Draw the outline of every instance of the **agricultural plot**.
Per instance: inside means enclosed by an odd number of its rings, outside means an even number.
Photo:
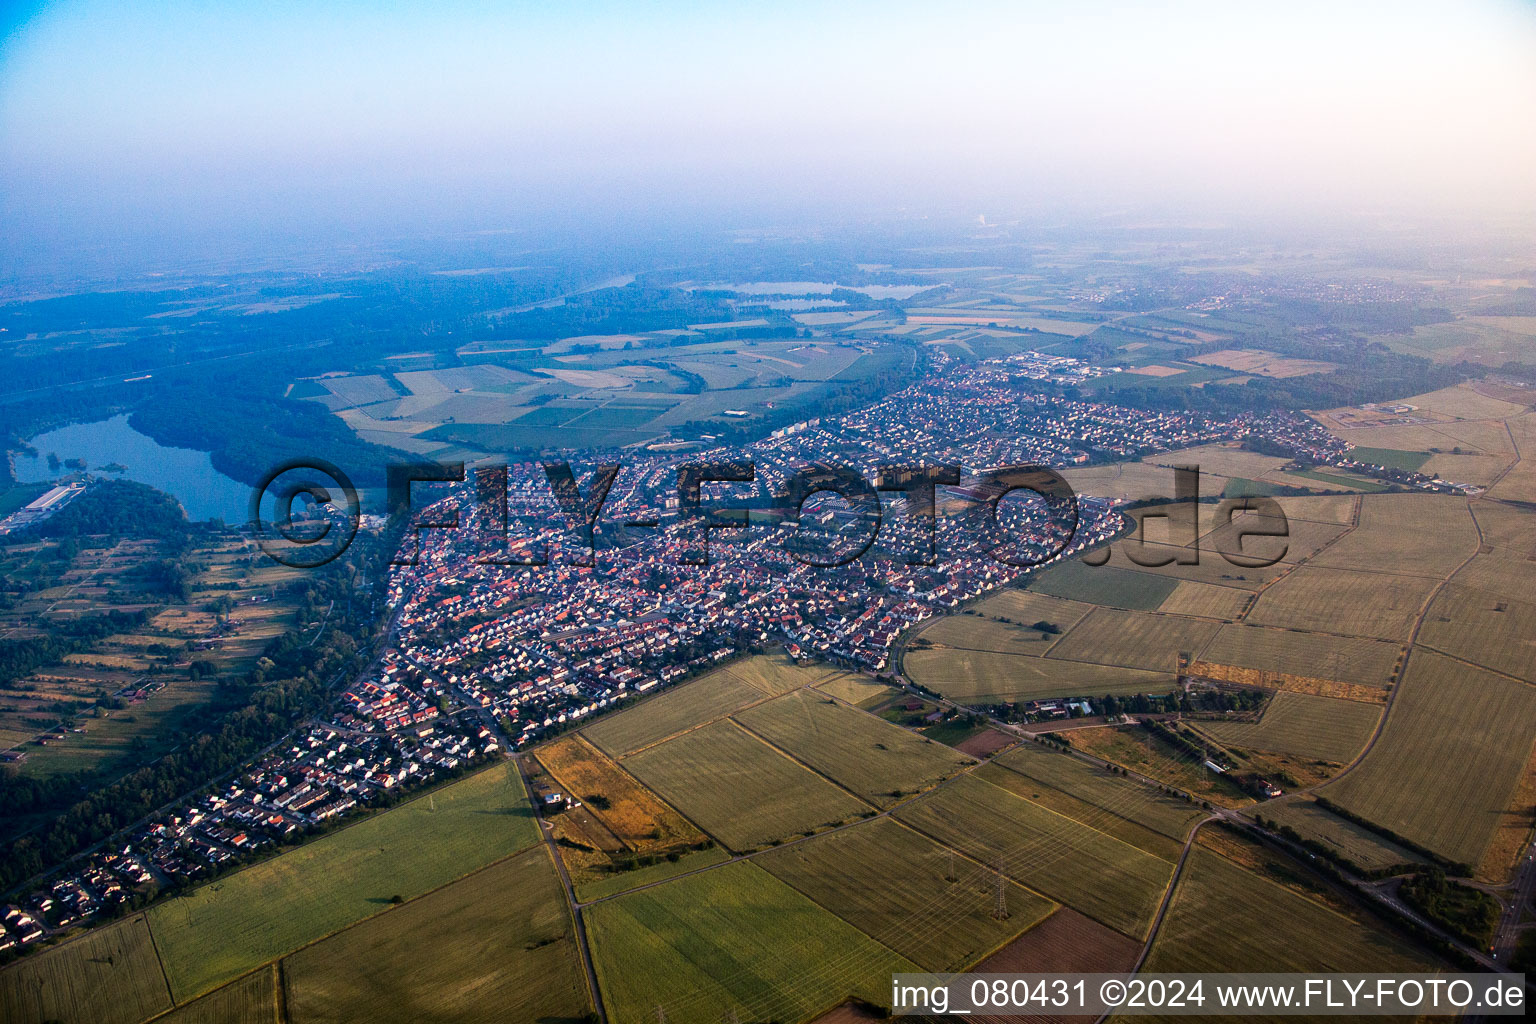
[[[915,681],[961,703],[975,704],[1034,700],[1065,696],[1167,692],[1174,680],[1172,665],[1164,673],[1055,659],[953,649],[936,650],[909,650],[903,657],[903,670]]]
[[[1145,934],[1173,869],[1171,864],[1118,839],[977,778],[963,777],[895,812],[902,822],[962,851],[982,863],[994,865],[1001,861],[1004,873],[1032,889],[1076,909],[1133,938]]]
[[[1303,836],[1324,844],[1364,871],[1388,870],[1402,865],[1423,863],[1423,857],[1381,836],[1373,831],[1328,811],[1312,800],[1297,798],[1266,804],[1262,811],[1264,817],[1296,830]]]
[[[1348,681],[1366,686],[1385,687],[1401,650],[1399,644],[1365,638],[1333,636],[1321,633],[1307,633],[1242,624],[1224,625],[1203,652],[1202,661],[1291,675]]]
[[[862,675],[852,673],[837,676],[817,685],[816,689],[845,702],[867,710],[883,703],[898,692],[891,687]]]
[[[1093,755],[1203,799],[1229,807],[1246,806],[1254,800],[1226,777],[1212,773],[1197,759],[1139,726],[1105,726],[1072,730],[1070,737],[1073,746]]]
[[[577,898],[585,902],[609,898],[638,887],[669,879],[680,874],[721,863],[729,859],[731,855],[720,847],[712,845],[708,849],[681,854],[676,861],[661,859],[654,864],[614,873],[594,880],[573,875],[572,882]],[[569,867],[569,849],[560,854]]]
[[[1276,472],[1290,460],[1284,458],[1247,451],[1235,446],[1214,444],[1155,455],[1143,460],[1150,464],[1167,468],[1171,487],[1172,466],[1198,466],[1202,478],[1209,476],[1260,479]],[[1219,485],[1212,489],[1212,493],[1219,489]]]
[[[1465,498],[1422,494],[1389,494],[1362,498],[1360,525],[1312,559],[1311,566],[1445,578],[1463,561],[1477,552],[1479,539]]]
[[[277,964],[259,969],[180,1007],[158,1020],[155,1024],[284,1024],[278,1014],[278,991]]]
[[[1061,562],[1038,574],[1028,586],[1034,592],[1091,604],[1142,610],[1156,609],[1174,590],[1176,582],[1156,575],[1119,568],[1112,565],[1090,566],[1077,559],[1070,559]]]
[[[147,914],[172,988],[180,1002],[389,906],[394,895],[411,898],[538,841],[537,826],[514,764],[506,762],[378,815],[153,907]]]
[[[1506,475],[1490,488],[1488,495],[1501,500],[1527,502],[1536,501],[1536,415],[1529,414],[1508,420],[1507,426],[1521,454],[1519,461],[1514,464]]]
[[[92,930],[75,940],[23,959],[0,971],[0,1018],[10,1024],[44,1024],[50,1020],[67,1024],[136,1024],[171,1007],[171,999],[144,915],[137,915],[112,925]]]
[[[1246,620],[1251,623],[1321,633],[1331,633],[1394,640],[1406,639],[1422,606],[1439,581],[1431,578],[1302,566],[1263,592]]]
[[[579,735],[562,738],[540,748],[536,753],[538,760],[567,793],[584,802],[585,809],[592,814],[629,849],[637,851],[699,841],[704,837],[679,814],[638,783],[635,779]]]
[[[1022,744],[997,758],[995,763],[1036,782],[1175,839],[1182,841],[1192,821],[1199,816],[1199,811],[1187,802],[1144,784],[1091,766],[1073,757],[1032,744]]]
[[[1536,738],[1536,688],[1463,665],[1421,648],[1412,654],[1381,737],[1357,768],[1326,787],[1324,794],[1340,806],[1453,861],[1477,865],[1520,783]]]
[[[1009,918],[994,919],[995,875],[991,870],[887,818],[776,850],[755,859],[755,863],[840,918],[928,971],[960,970],[1044,918],[1056,905],[1010,881],[1007,893]]]
[[[759,656],[727,665],[700,678],[668,690],[618,714],[601,719],[582,731],[585,737],[604,752],[617,759],[743,708],[801,687],[818,685],[841,673],[825,667],[799,667],[786,656]]]
[[[1228,349],[1202,356],[1191,357],[1189,361],[1239,371],[1243,373],[1274,378],[1289,378],[1310,374],[1332,372],[1338,368],[1337,364],[1320,361],[1285,357],[1259,349]]]
[[[973,777],[1005,790],[1043,809],[1070,819],[1154,856],[1172,862],[1176,860],[1180,849],[1179,842],[1108,810],[1094,805],[997,764],[987,764],[977,769]]]
[[[1144,968],[1147,972],[1316,971],[1408,971],[1429,969],[1433,965],[1388,934],[1342,914],[1262,876],[1249,872],[1205,848],[1193,848],[1167,914]]]
[[[1046,658],[1095,663],[1152,671],[1175,672],[1181,651],[1195,657],[1215,635],[1219,624],[1184,617],[1101,607],[1093,611],[1050,649]]]
[[[1473,663],[1531,681],[1536,681],[1536,603],[1496,595],[1452,582],[1438,594],[1428,610],[1418,638],[1420,643]]]
[[[1074,626],[1093,609],[1090,605],[1017,590],[1002,590],[971,608],[974,614],[940,616],[920,633],[923,643],[938,646],[1036,656],[1041,655],[1058,637],[1058,633]],[[1047,632],[1034,627],[1040,621],[1054,625],[1059,632]]]
[[[1251,592],[1237,588],[1185,580],[1179,582],[1175,589],[1157,610],[1165,614],[1177,614],[1231,620],[1242,614],[1252,598]]]
[[[1174,493],[1175,475],[1170,469],[1143,462],[1127,462],[1101,466],[1065,469],[1061,474],[1078,494],[1137,501],[1151,497],[1172,497]],[[1208,480],[1203,477],[1201,483],[1203,491],[1213,487],[1219,490],[1220,484],[1212,474]]]
[[[972,969],[979,973],[1063,973],[1128,972],[1135,966],[1142,944],[1063,906],[1043,921],[976,965]],[[1017,1018],[979,1017],[990,1024],[1008,1024]]]
[[[594,905],[584,911],[596,973],[609,1020],[617,1024],[653,1024],[659,1008],[671,1024],[715,1024],[734,1013],[739,1020],[805,1020],[855,995],[874,1002],[887,1000],[891,973],[914,970],[915,966],[750,862],[740,862]]]
[[[1258,722],[1202,721],[1196,723],[1199,729],[1223,745],[1277,752],[1341,764],[1349,763],[1363,748],[1380,720],[1381,709],[1379,705],[1280,690],[1275,694]]]
[[[574,940],[573,926],[555,870],[545,849],[533,849],[368,920],[302,950],[284,961],[289,1019],[296,1024],[396,1019],[423,1022],[578,1019],[591,1008]]]
[[[733,850],[742,851],[856,817],[870,807],[729,721],[719,721],[637,753],[625,760],[625,766],[642,781],[698,825]]]
[[[974,763],[973,759],[942,744],[843,705],[813,691],[799,690],[739,713],[735,717],[744,726],[875,806],[886,807],[902,796],[924,790]]]

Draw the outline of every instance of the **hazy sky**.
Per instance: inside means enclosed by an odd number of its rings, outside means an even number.
[[[1528,0],[1358,0],[940,3],[537,3],[111,2],[61,0],[13,13],[0,54],[0,229],[13,251],[40,252],[82,239],[112,247],[143,236],[284,239],[308,231],[411,232],[436,223],[454,229],[621,211],[701,211],[722,217],[814,217],[830,210],[1007,212],[1059,200],[1341,209],[1375,205],[1467,205],[1490,211],[1536,205],[1536,5]]]

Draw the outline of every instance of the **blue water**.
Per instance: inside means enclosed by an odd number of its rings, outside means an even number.
[[[16,479],[21,482],[47,481],[72,471],[62,466],[57,472],[50,469],[46,457],[51,451],[62,460],[74,458],[85,459],[89,471],[102,478],[126,478],[149,485],[176,497],[192,521],[220,518],[231,525],[246,522],[251,488],[215,470],[207,453],[195,450],[165,447],[129,426],[127,414],[91,423],[74,424],[40,434],[27,441],[39,454],[35,457],[17,455],[15,459]],[[128,468],[121,474],[105,472],[100,468],[113,462]]]

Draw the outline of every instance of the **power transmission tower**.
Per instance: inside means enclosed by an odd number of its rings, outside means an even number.
[[[955,865],[955,855],[953,850],[949,850],[947,855],[948,863],[945,877],[948,882],[953,883],[957,881],[957,877]]]
[[[995,884],[995,901],[992,915],[995,920],[1006,920],[1009,916],[1006,903],[1006,880],[1004,875],[1001,856],[997,862]]]

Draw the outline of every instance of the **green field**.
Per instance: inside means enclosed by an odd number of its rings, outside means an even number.
[[[996,758],[995,763],[1046,786],[1180,841],[1184,839],[1190,824],[1200,813],[1185,800],[1172,796],[1150,786],[1090,765],[1067,754],[1031,743],[1023,743]]]
[[[1036,593],[1007,589],[988,597],[963,614],[938,617],[921,631],[921,641],[936,646],[1035,656],[1041,655],[1060,635],[1034,628],[1036,622],[1048,622],[1062,632],[1075,625],[1093,609],[1091,605],[1059,599]]]
[[[1005,873],[1030,888],[1059,901],[1135,938],[1145,934],[1172,871],[1171,864],[1109,835],[989,783],[967,775],[895,812],[901,821],[988,864],[1002,861]]]
[[[1430,969],[1433,965],[1412,952],[1393,937],[1249,871],[1202,847],[1192,850],[1144,969],[1149,972],[1221,972],[1244,971],[1283,972],[1409,971]]]
[[[704,676],[668,690],[618,714],[606,717],[583,730],[583,736],[612,757],[619,758],[695,727],[723,717],[743,707],[775,697],[802,686],[818,684],[842,673],[823,667],[798,667],[786,656],[759,656],[729,664]]]
[[[1296,798],[1265,805],[1260,812],[1267,818],[1294,829],[1306,837],[1322,843],[1365,871],[1384,870],[1405,864],[1422,863],[1426,858],[1390,841],[1373,831],[1328,811],[1311,800]]]
[[[261,968],[180,1007],[158,1020],[155,1024],[281,1024],[278,1014],[277,968],[275,964]]]
[[[1278,752],[1337,763],[1348,763],[1362,749],[1376,727],[1382,710],[1379,705],[1281,690],[1275,694],[1258,722],[1198,721],[1197,727],[1223,745]]]
[[[1451,860],[1477,865],[1504,811],[1509,808],[1536,738],[1536,689],[1420,649],[1413,652],[1381,737],[1358,767],[1327,786],[1322,793],[1341,806]]]
[[[961,970],[1048,915],[1055,904],[1009,881],[1007,895],[1009,918],[994,919],[995,874],[990,870],[887,818],[769,852],[754,862],[852,925],[928,971]]]
[[[869,714],[836,703],[815,691],[800,690],[736,714],[740,723],[796,758],[877,806],[886,807],[899,798],[929,787],[974,762],[973,758]]]
[[[1090,566],[1077,559],[1068,559],[1057,564],[1036,576],[1029,586],[1031,591],[1090,604],[1150,611],[1156,609],[1173,590],[1177,582],[1154,574],[1137,572],[1108,565]]]
[[[1350,458],[1363,463],[1377,465],[1409,472],[1418,472],[1430,456],[1429,452],[1355,446],[1349,454]]]
[[[750,862],[740,862],[591,906],[585,913],[600,990],[612,1024],[656,1024],[658,1006],[669,1024],[717,1024],[734,1013],[740,1021],[804,1021],[854,995],[888,1005],[890,974],[917,968]]]
[[[180,1002],[389,906],[393,896],[414,897],[538,841],[537,826],[515,765],[504,761],[426,797],[422,797],[153,907],[147,915],[174,994]]]
[[[623,762],[626,769],[701,828],[733,850],[742,851],[855,817],[869,810],[868,806],[731,722],[724,719],[630,756]]]
[[[78,939],[24,958],[0,971],[0,1019],[9,1024],[42,1024],[51,1020],[67,1024],[136,1024],[171,1007],[171,998],[144,916],[136,915],[118,923],[90,931]]]
[[[533,849],[373,918],[298,952],[284,962],[289,1018],[296,1024],[361,1021],[408,1020],[418,1024],[579,1019],[590,1007],[570,917],[554,867],[545,849]]]

